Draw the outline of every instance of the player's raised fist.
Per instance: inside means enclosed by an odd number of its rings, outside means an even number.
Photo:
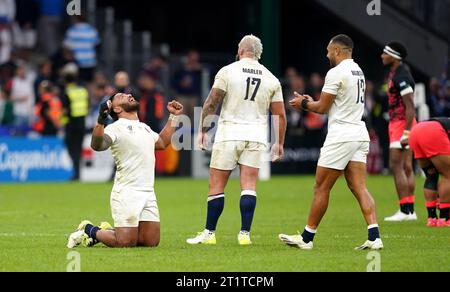
[[[167,108],[170,113],[170,114],[177,115],[181,115],[183,111],[183,105],[180,103],[176,101],[172,101],[168,103]]]
[[[104,125],[107,118],[112,108],[112,102],[109,100],[107,100],[100,105],[99,113],[98,122],[100,125]]]

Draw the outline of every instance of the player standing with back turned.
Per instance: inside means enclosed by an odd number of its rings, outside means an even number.
[[[188,244],[216,244],[215,230],[220,216],[224,208],[225,190],[231,172],[239,165],[240,171],[241,192],[240,207],[242,224],[238,239],[239,245],[251,245],[250,231],[256,206],[257,196],[256,188],[262,156],[267,148],[269,126],[268,121],[269,109],[273,115],[279,117],[279,130],[277,134],[278,138],[273,148],[273,161],[281,160],[283,153],[283,149],[286,127],[286,117],[281,85],[277,78],[257,60],[261,58],[263,47],[260,39],[252,35],[246,35],[239,44],[238,53],[238,61],[221,69],[217,75],[211,92],[203,107],[201,122],[200,147],[205,150],[207,146],[208,118],[215,114],[221,103],[222,108],[211,159],[207,215],[205,230],[195,237],[187,240]]]
[[[366,165],[370,139],[366,126],[362,119],[364,108],[365,80],[364,74],[359,66],[352,58],[354,44],[351,38],[345,35],[337,35],[330,42],[327,48],[328,54],[332,69],[328,72],[323,90],[319,101],[315,101],[309,96],[295,93],[295,98],[289,102],[296,109],[309,111],[320,114],[328,114],[329,118],[328,133],[324,146],[321,151],[317,169],[313,201],[307,224],[302,234],[292,236],[280,234],[279,239],[288,245],[307,250],[313,249],[313,240],[319,225],[328,207],[330,192],[338,178],[344,173],[348,186],[358,201],[365,219],[368,226],[368,239],[362,246],[355,248],[362,250],[367,249],[378,250],[383,248],[383,244],[380,238],[377,220],[375,203],[366,186]]]

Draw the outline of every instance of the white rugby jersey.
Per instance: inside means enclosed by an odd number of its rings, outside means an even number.
[[[268,144],[268,118],[271,102],[283,102],[283,96],[281,86],[279,80],[266,68],[256,60],[245,58],[221,69],[216,76],[213,88],[220,89],[226,92],[222,107],[217,131],[215,139],[216,142],[231,141],[245,141],[258,142]]]
[[[328,114],[329,118],[328,127],[328,133],[325,144],[326,145],[343,142],[361,142],[370,141],[369,135],[365,123],[361,120],[364,112],[365,92],[366,87],[364,74],[359,65],[350,59],[342,61],[338,66],[331,69],[327,74],[324,87],[322,91],[337,96]]]
[[[119,119],[119,120],[105,128],[105,134],[109,136],[112,140],[111,150],[117,167],[114,185],[114,189],[121,188],[129,188],[140,191],[154,191],[155,163],[155,144],[159,139],[159,135],[150,129],[146,124],[136,121],[125,119]]]

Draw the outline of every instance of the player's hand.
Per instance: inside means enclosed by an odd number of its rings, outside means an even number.
[[[401,147],[404,149],[406,149],[409,145],[409,139],[405,140],[403,140],[399,143],[401,143]]]
[[[200,149],[204,151],[208,150],[208,137],[207,133],[200,132],[198,136],[197,142]]]
[[[276,162],[281,161],[284,155],[284,146],[281,144],[275,144],[272,146],[271,153],[271,158],[272,162]]]
[[[177,116],[182,114],[183,110],[183,105],[180,103],[176,101],[170,101],[167,106],[167,110],[168,110],[170,114]]]
[[[104,125],[112,108],[112,102],[109,100],[107,100],[100,105],[98,121],[98,124],[103,125]]]
[[[296,92],[294,92],[294,97],[293,99],[289,101],[290,106],[299,111],[303,110],[302,109],[302,101],[306,99],[310,101],[314,101],[312,97],[308,95],[302,95]]]
[[[410,131],[406,130],[403,133],[403,134],[400,140],[401,145],[404,150],[409,144],[409,137]]]

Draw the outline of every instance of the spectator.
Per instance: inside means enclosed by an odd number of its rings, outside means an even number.
[[[6,85],[6,82],[10,80],[14,77],[17,66],[15,60],[15,56],[16,55],[12,54],[10,60],[0,65],[0,85]],[[0,49],[1,51],[1,47]]]
[[[133,90],[130,85],[130,79],[128,73],[124,71],[120,71],[115,74],[114,83],[116,93],[120,93],[133,94]]]
[[[6,24],[6,25],[10,25],[14,22],[16,14],[16,5],[15,0],[0,0],[0,22]]]
[[[326,121],[326,116],[317,114],[312,112],[306,112],[305,115],[304,123],[306,131],[305,134],[308,135],[312,135],[318,138],[311,138],[313,139],[323,140],[324,135],[324,129]],[[309,87],[306,92],[315,100],[319,100],[321,95],[324,84],[324,80],[322,76],[318,73],[312,73],[310,77],[309,83]]]
[[[7,88],[9,89],[10,94],[10,98],[14,105],[14,114],[15,126],[22,128],[23,127],[30,127],[34,113],[33,107],[34,109],[35,99],[33,86],[34,80],[31,73],[30,75],[27,71],[26,63],[20,62],[16,69],[14,78],[8,82]]]
[[[94,77],[92,84],[93,87],[92,87],[90,91],[92,94],[94,90],[97,85],[104,85],[105,87],[105,93],[107,96],[111,96],[116,93],[116,89],[111,85],[108,79],[104,73],[100,71],[96,71],[98,72],[95,72]]]
[[[294,92],[297,92],[301,94],[305,94],[305,90],[306,84],[303,76],[299,75],[297,71],[292,71],[287,75],[287,80],[288,86],[285,91],[285,102],[287,103],[294,98]],[[288,133],[291,135],[302,135],[304,130],[301,123],[302,122],[301,118],[302,114],[298,111],[295,110],[287,104],[286,106],[286,110],[288,126]]]
[[[152,130],[156,132],[161,132],[161,123],[164,116],[164,99],[162,95],[157,91],[156,87],[156,83],[154,79],[150,76],[146,74],[141,74],[138,81],[138,84],[140,92],[140,106],[139,117],[140,121],[149,125]]]
[[[157,56],[150,61],[150,63],[146,64],[143,69],[143,72],[151,77],[156,83],[157,89],[163,93],[163,89],[167,86],[165,79],[164,73],[168,73],[168,69],[167,60],[164,56]]]
[[[307,92],[315,99],[313,100],[318,100],[320,97],[324,84],[324,80],[322,76],[318,73],[312,73],[310,77],[309,83],[309,87],[307,90]]]
[[[62,75],[62,70],[67,64],[71,63],[75,63],[76,61],[72,51],[69,47],[68,47],[64,45],[51,57],[52,67],[52,75],[51,80],[53,81],[57,81],[61,84],[63,84]]]
[[[429,100],[431,116],[434,117],[438,117],[445,116],[446,101],[445,98],[445,87],[443,91],[441,88],[441,85],[437,78],[433,77],[434,78],[431,78],[429,83],[430,95]]]
[[[13,125],[14,121],[13,103],[9,100],[8,95],[2,88],[0,91],[0,125],[3,126],[9,126]]]
[[[190,50],[185,57],[185,63],[183,69],[175,73],[173,81],[173,87],[178,101],[183,104],[185,114],[192,118],[193,118],[194,108],[200,104],[201,86],[201,78],[202,66],[199,62],[200,57],[198,52],[195,50]]]
[[[107,87],[105,83],[95,83],[92,87],[92,91],[90,99],[89,113],[87,118],[86,119],[86,127],[88,131],[92,131],[96,125],[100,106],[102,102],[106,101],[109,97],[107,94]]]
[[[67,31],[64,42],[65,45],[72,49],[75,59],[77,62],[80,70],[79,75],[80,80],[86,82],[91,82],[93,78],[97,64],[97,57],[96,48],[100,43],[99,35],[96,28],[87,23],[85,15],[81,15],[73,17],[74,23]]]
[[[46,60],[38,66],[38,75],[34,83],[34,90],[36,98],[36,102],[40,100],[39,88],[42,82],[45,81],[53,81],[52,78],[52,64],[50,60]]]
[[[291,78],[293,78],[300,75],[297,69],[296,68],[291,66],[287,68],[285,74],[285,79],[288,81],[293,79]]]
[[[51,56],[55,54],[60,44],[61,40],[61,31],[60,31],[62,15],[65,6],[64,0],[37,0],[39,4],[40,13],[41,17],[40,16],[38,27],[38,34],[39,38],[38,42],[40,50],[45,56]]]
[[[109,84],[108,78],[106,76],[103,72],[99,71],[98,71],[94,73],[93,84],[96,85],[100,84],[105,85]]]
[[[70,63],[65,66],[62,72],[65,82],[64,94],[62,95],[63,111],[67,118],[67,123],[65,127],[65,143],[73,163],[74,170],[74,174],[72,178],[75,181],[80,179],[80,169],[82,146],[85,133],[85,119],[88,114],[89,108],[89,95],[87,89],[77,83],[78,69],[76,64]]]
[[[37,119],[32,128],[39,133],[44,136],[56,136],[61,128],[62,106],[61,100],[59,98],[55,93],[55,89],[52,83],[48,81],[42,81],[39,85],[39,94],[40,98],[35,108],[35,114]]]
[[[13,35],[15,47],[19,50],[19,55],[21,59],[29,60],[30,55],[32,51],[36,46],[37,42],[37,36],[36,27],[37,19],[39,14],[38,10],[39,10],[38,4],[36,1],[24,0],[16,0],[17,9],[16,22],[13,27]]]
[[[13,46],[13,42],[11,33],[10,28],[13,22],[15,17],[15,13],[16,9],[14,0],[0,0],[0,65],[4,64],[10,60]]]

